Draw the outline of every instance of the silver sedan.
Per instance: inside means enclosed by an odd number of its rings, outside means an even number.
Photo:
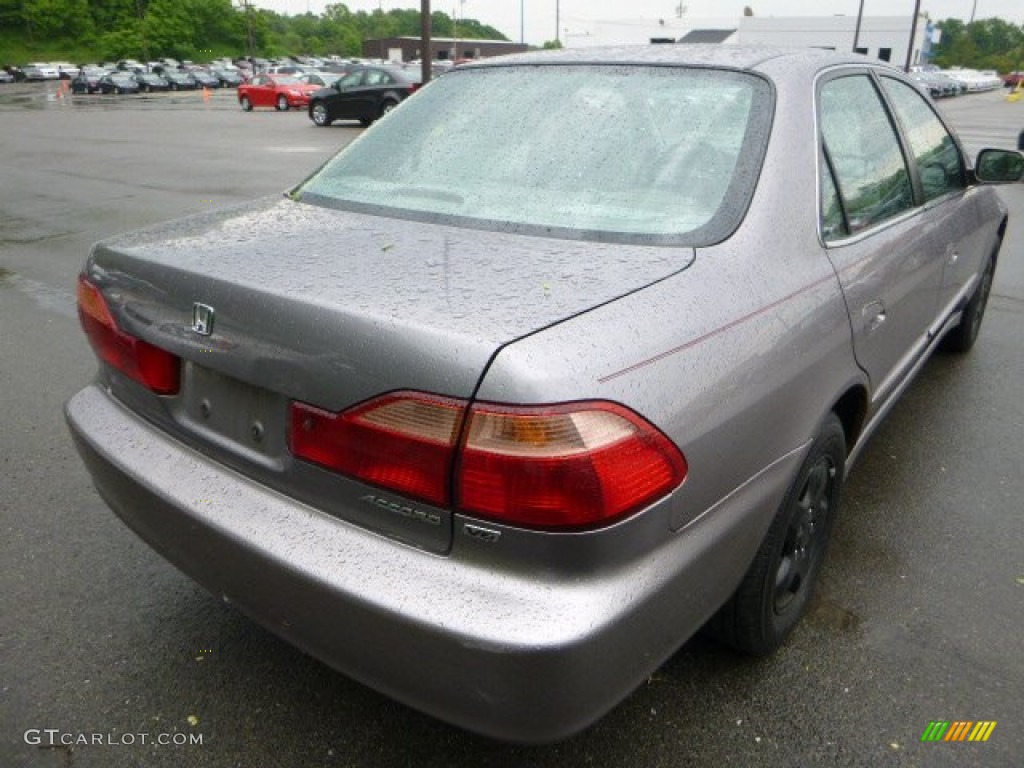
[[[1024,157],[1011,150],[985,150],[974,163],[929,101],[901,72],[884,64],[822,51],[680,45],[528,54],[458,68],[419,91],[288,194],[131,233],[95,245],[77,286],[81,321],[100,362],[98,376],[66,404],[69,428],[101,494],[131,528],[182,570],[286,639],[347,674],[439,718],[502,739],[543,742],[571,735],[606,713],[702,627],[741,651],[766,654],[783,643],[807,607],[839,508],[843,478],[877,424],[934,349],[965,353],[977,340],[1008,216],[991,183],[1020,181]]]

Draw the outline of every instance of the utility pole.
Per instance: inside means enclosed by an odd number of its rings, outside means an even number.
[[[524,4],[525,0],[520,0],[520,43],[525,45],[525,15]]]
[[[859,10],[856,23],[855,34],[853,44],[853,53],[856,53],[859,46],[859,39],[862,23],[864,0],[860,0]]]
[[[247,43],[247,50],[250,60],[255,54],[254,10],[250,0],[240,0],[243,7],[246,21]]]
[[[458,45],[459,39],[457,25],[460,9],[462,18],[465,16],[464,7],[466,0],[458,0],[457,5],[453,8],[452,25],[453,49],[453,63],[457,62],[459,58],[458,53]],[[466,46],[464,46],[464,51],[466,50]]]
[[[556,35],[555,39],[557,43],[560,43],[560,0],[556,0]]]
[[[969,24],[974,22],[977,6],[977,0],[974,0],[970,17]]]
[[[906,60],[905,67],[906,72],[910,71],[914,49],[918,19],[920,11],[920,0],[915,0],[915,5]]]
[[[421,0],[421,80],[424,85],[430,82],[432,57],[431,48],[432,44],[431,39],[431,9],[430,0]]]

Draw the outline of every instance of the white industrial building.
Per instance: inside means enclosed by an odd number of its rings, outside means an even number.
[[[604,45],[637,44],[656,42],[755,44],[790,47],[814,47],[853,52],[857,16],[802,17],[750,16],[724,18],[631,18],[574,22],[564,30],[563,44],[570,48]],[[906,63],[912,17],[909,13],[905,16],[871,16],[863,18],[857,40],[857,51],[871,57],[890,61],[899,65]],[[911,65],[924,63],[933,32],[927,18],[923,13],[918,20],[911,58]]]

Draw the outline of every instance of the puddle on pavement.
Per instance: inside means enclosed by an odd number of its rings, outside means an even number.
[[[71,291],[51,286],[36,280],[26,278],[8,269],[0,267],[0,289],[13,289],[29,297],[42,309],[73,319],[77,318],[76,298]]]
[[[823,629],[836,630],[840,632],[850,632],[856,630],[862,621],[857,615],[826,598],[815,596],[810,605],[805,620],[810,623]]]
[[[0,84],[0,111],[67,109],[99,109],[103,110],[140,109],[172,109],[193,108],[198,104],[207,109],[238,109],[235,88],[213,89],[205,98],[201,90],[185,91],[172,91],[148,94],[106,95],[100,94],[74,94],[61,90],[59,85],[54,82],[40,83]]]

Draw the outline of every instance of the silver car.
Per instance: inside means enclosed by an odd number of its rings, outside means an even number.
[[[444,720],[502,739],[539,742],[569,736],[606,713],[703,626],[737,649],[761,654],[782,644],[808,605],[838,511],[843,478],[874,428],[934,348],[966,353],[977,338],[1007,222],[1007,211],[989,182],[1020,181],[1024,160],[1015,150],[984,150],[974,167],[931,102],[898,70],[857,56],[743,47],[654,46],[531,54],[457,68],[414,95],[287,195],[134,232],[95,245],[77,286],[82,325],[100,361],[99,374],[65,406],[70,429],[101,495],[127,524],[175,565],[283,637],[344,673]]]

